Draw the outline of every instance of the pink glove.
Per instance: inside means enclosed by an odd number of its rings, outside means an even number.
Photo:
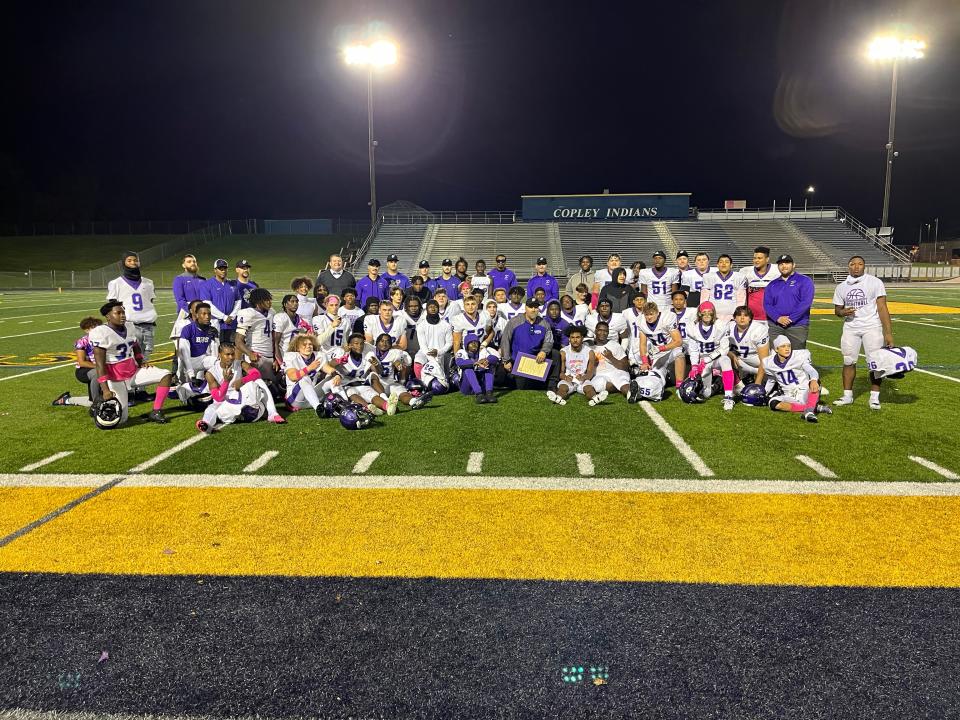
[[[687,378],[694,378],[702,373],[705,367],[705,362],[700,362],[692,367],[690,372]]]

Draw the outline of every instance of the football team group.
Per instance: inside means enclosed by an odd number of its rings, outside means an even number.
[[[544,392],[549,401],[564,406],[578,393],[592,407],[619,393],[628,402],[663,400],[671,383],[682,402],[699,403],[719,394],[724,410],[733,410],[738,402],[797,414],[809,423],[832,411],[820,398],[827,394],[806,345],[814,293],[813,279],[795,271],[793,258],[785,253],[772,264],[768,247],[756,247],[752,266],[735,271],[731,257],[679,252],[670,267],[663,251],[654,252],[650,268],[640,261],[627,269],[615,253],[599,271],[587,255],[562,289],[541,256],[529,281],[521,285],[501,254],[491,270],[479,259],[471,276],[464,258],[444,260],[436,277],[425,260],[412,278],[398,271],[398,256],[389,254],[383,274],[379,260],[369,259],[364,277],[357,279],[335,254],[316,278],[297,277],[275,308],[273,294],[251,280],[248,260],[235,262],[235,278],[228,278],[229,262],[217,258],[210,279],[201,276],[195,255],[186,255],[171,289],[179,311],[170,336],[176,348],[171,370],[150,365],[157,319],[154,283],[141,275],[137,253],[124,253],[121,275],[110,283],[100,318],[88,317],[79,324],[85,334],[76,341],[76,379],[87,386],[86,397],[63,393],[53,404],[88,406],[97,426],[107,430],[126,423],[132,401],[149,399],[144,389],[155,387],[149,421],[166,423],[162,408],[172,390],[183,404],[203,413],[196,426],[203,433],[234,422],[286,422],[277,407],[291,412],[311,408],[321,417],[337,417],[349,430],[367,426],[376,415],[394,415],[401,405],[416,410],[437,395],[457,389],[480,404],[496,403],[495,387]],[[856,255],[849,260],[849,276],[834,290],[833,312],[842,319],[843,395],[833,405],[852,404],[857,359],[863,349],[870,369],[869,408],[879,409],[881,379],[911,371],[918,360],[913,349],[895,347],[883,282],[866,272],[864,259]]]

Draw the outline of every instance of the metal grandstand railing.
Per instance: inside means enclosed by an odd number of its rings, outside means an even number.
[[[436,212],[400,212],[381,215],[377,222],[381,224],[430,224],[445,223],[468,224],[501,224],[518,222],[520,217],[516,211],[440,211]]]

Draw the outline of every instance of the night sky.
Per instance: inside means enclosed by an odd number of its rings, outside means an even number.
[[[867,38],[898,21],[929,41],[928,57],[901,68],[891,220],[901,244],[915,239],[920,222],[939,216],[941,235],[960,229],[960,3],[945,1],[885,2],[874,0],[647,3],[523,2],[304,2],[221,0],[128,2],[24,2],[4,4],[3,142],[0,146],[0,219],[8,221],[368,216],[365,71],[343,65],[338,50],[351,38],[361,39],[372,21],[401,46],[400,64],[376,77],[375,92],[379,204],[405,198],[429,209],[518,210],[521,194],[690,191],[696,207],[718,207],[724,199],[746,199],[752,207],[801,202],[806,185],[816,185],[816,203],[844,206],[868,224],[879,224],[890,89],[890,66],[872,66],[863,59]]]

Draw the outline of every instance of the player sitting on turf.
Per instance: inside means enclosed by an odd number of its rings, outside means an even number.
[[[410,372],[410,357],[406,352],[392,347],[392,338],[388,333],[382,333],[377,339],[375,351],[368,359],[371,370],[369,380],[371,387],[381,395],[388,397],[387,408],[387,415],[395,414],[398,403],[402,403],[415,410],[427,403],[433,397],[428,393],[413,397],[408,391],[405,384]]]
[[[178,380],[177,395],[184,404],[208,392],[205,374],[211,359],[217,357],[219,341],[219,334],[211,322],[211,307],[207,302],[203,301],[192,305],[192,318],[190,322],[181,329],[180,337],[176,342],[176,352],[179,359],[177,375]]]
[[[107,322],[93,329],[89,336],[93,348],[98,379],[104,401],[115,397],[119,400],[122,410],[120,425],[125,423],[129,416],[128,397],[131,387],[141,387],[158,384],[152,410],[147,416],[149,420],[162,424],[167,422],[161,408],[169,392],[174,377],[168,371],[150,366],[142,360],[142,354],[135,338],[133,324],[127,322],[123,304],[111,299],[99,310]]]
[[[809,350],[799,350],[793,351],[788,336],[780,335],[773,340],[774,353],[764,359],[763,364],[767,374],[766,389],[768,397],[768,405],[771,410],[801,413],[802,419],[812,423],[818,422],[817,414],[832,414],[831,407],[818,403],[820,395],[819,374],[812,364],[811,356]],[[774,390],[774,386],[779,386],[779,390]]]
[[[69,390],[63,393],[53,401],[52,406],[64,406],[68,405],[90,407],[100,401],[101,395],[94,355],[94,349],[89,338],[90,332],[95,328],[102,325],[102,321],[93,317],[86,317],[80,323],[80,327],[85,333],[74,344],[76,358],[75,365],[75,376],[78,382],[87,385],[88,397],[73,397]]]
[[[265,416],[271,423],[282,424],[286,422],[278,413],[272,395],[256,369],[240,359],[233,343],[224,343],[219,346],[217,357],[209,365],[205,377],[213,401],[204,411],[202,419],[197,421],[196,426],[200,432],[210,433],[214,431],[218,423],[225,424],[254,422]]]
[[[730,357],[734,371],[739,375],[734,389],[737,394],[743,390],[745,377],[751,382],[763,385],[765,372],[762,361],[769,355],[769,331],[765,322],[754,322],[754,312],[745,304],[734,309],[734,317],[729,327],[730,341]]]
[[[590,404],[598,404],[607,398],[608,392],[618,392],[629,399],[630,391],[629,361],[625,352],[617,339],[610,337],[610,327],[604,320],[596,323],[594,330],[593,352],[597,362],[593,384],[599,391],[597,396],[592,400]],[[596,384],[601,380],[606,382],[605,386]],[[599,302],[601,306],[604,301]]]
[[[276,372],[280,370],[281,358],[274,355],[273,323],[275,312],[272,308],[272,294],[264,288],[258,288],[250,292],[251,307],[241,310],[238,316],[238,324],[235,340],[237,351],[243,355],[242,359],[256,367],[267,384],[272,386],[271,391],[277,393]]]
[[[682,381],[685,364],[683,353],[683,340],[676,324],[676,317],[670,309],[662,310],[655,302],[646,302],[642,308],[643,320],[636,326],[639,331],[636,343],[631,343],[631,365],[635,361],[640,373],[647,373],[652,369],[662,371],[663,377],[667,377],[669,372],[673,371],[678,384]]]
[[[494,380],[497,367],[499,363],[499,355],[496,350],[484,347],[476,336],[470,336],[465,347],[456,352],[455,361],[461,373],[460,382],[461,393],[465,395],[473,395],[478,404],[494,403],[499,402],[493,394]]]
[[[720,373],[724,392],[723,409],[727,411],[732,410],[735,405],[733,390],[735,382],[729,351],[729,342],[728,327],[716,322],[716,311],[712,302],[707,301],[700,304],[697,314],[697,321],[688,326],[686,345],[692,366],[687,378],[701,377],[703,383],[702,398],[709,398],[713,391],[713,377],[715,371]]]
[[[286,382],[285,400],[289,409],[294,412],[310,406],[322,418],[320,397],[340,384],[340,378],[336,374],[336,370],[320,350],[321,345],[316,336],[309,333],[298,333],[291,341],[283,357],[283,370]],[[329,384],[324,382],[330,376]]]
[[[570,392],[584,394],[591,406],[598,404],[607,396],[605,379],[601,378],[598,383],[594,384],[597,359],[591,348],[585,345],[586,329],[578,325],[570,325],[565,328],[564,332],[569,344],[560,351],[560,362],[559,379],[556,391],[546,391],[547,398],[558,405],[565,405]]]
[[[373,370],[370,359],[374,352],[373,346],[365,344],[363,334],[354,333],[349,336],[346,349],[334,349],[331,361],[341,379],[339,390],[349,401],[364,406],[375,415],[382,415],[388,410],[388,397],[383,396],[368,383],[369,375]]]

